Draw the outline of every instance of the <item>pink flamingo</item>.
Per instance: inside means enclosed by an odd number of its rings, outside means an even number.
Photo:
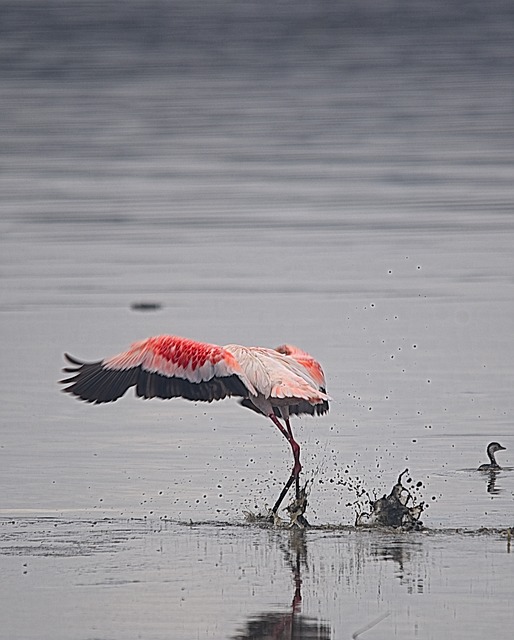
[[[274,516],[294,481],[296,486],[296,497],[300,498],[299,477],[301,471],[300,446],[294,438],[290,423],[290,416],[299,414],[322,415],[328,411],[330,398],[325,391],[325,377],[320,364],[307,353],[290,345],[283,345],[275,349],[229,345],[223,347],[175,336],[161,335],[134,343],[128,351],[97,362],[85,363],[65,353],[66,358],[74,367],[66,367],[63,371],[74,374],[60,382],[67,385],[63,390],[87,402],[94,403],[112,402],[123,396],[130,387],[135,386],[136,395],[145,399],[156,397],[164,399],[179,397],[194,401],[212,401],[231,396],[242,397],[241,404],[270,418],[287,440],[292,448],[294,463],[291,475],[272,509]]]

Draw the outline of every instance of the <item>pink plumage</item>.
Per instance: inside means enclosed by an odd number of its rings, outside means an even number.
[[[241,404],[269,417],[284,435],[292,447],[294,458],[293,472],[273,510],[277,510],[282,499],[294,480],[299,492],[300,447],[294,439],[289,420],[290,414],[305,414],[318,415],[327,413],[329,397],[325,391],[325,377],[320,364],[309,354],[289,344],[274,349],[236,345],[220,346],[171,335],[161,335],[134,343],[126,352],[95,362],[87,363],[65,354],[72,366],[64,369],[73,375],[61,381],[66,386],[63,390],[85,401],[96,404],[115,401],[126,393],[129,388],[135,387],[136,395],[145,398],[158,397],[164,399],[180,397],[190,400],[210,402],[232,396],[241,397]],[[285,427],[278,419],[284,419]]]

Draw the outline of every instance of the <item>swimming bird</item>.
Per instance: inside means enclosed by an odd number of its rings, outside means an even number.
[[[290,444],[294,460],[292,473],[272,509],[274,516],[294,481],[296,486],[296,498],[300,497],[299,477],[302,467],[300,461],[300,446],[294,438],[289,416],[299,414],[322,415],[328,411],[330,397],[326,394],[325,379],[322,367],[312,356],[298,348],[287,344],[276,348],[248,347],[234,344],[220,346],[171,335],[160,335],[136,342],[126,352],[95,362],[84,362],[66,353],[66,358],[72,366],[63,370],[74,375],[59,381],[67,386],[62,390],[84,401],[95,404],[113,402],[125,394],[130,387],[135,387],[136,395],[145,399],[157,397],[164,399],[180,397],[193,401],[211,401],[233,396],[242,398],[241,404],[269,418]]]
[[[497,442],[491,442],[487,447],[486,451],[490,461],[490,463],[486,463],[479,466],[478,470],[481,471],[497,470],[501,470],[501,468],[496,461],[494,454],[498,451],[507,449],[501,445]]]

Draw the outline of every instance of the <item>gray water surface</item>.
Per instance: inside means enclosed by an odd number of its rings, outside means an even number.
[[[2,338],[0,456],[1,638],[352,638],[511,638],[514,578],[508,528],[514,525],[513,361],[514,261],[513,13],[512,2],[278,2],[3,2],[0,101],[0,329]],[[333,401],[327,417],[297,419],[292,427],[301,445],[305,479],[313,480],[307,516],[314,527],[303,535],[246,524],[245,511],[263,512],[276,498],[292,467],[289,445],[269,421],[228,401],[204,405],[179,400],[142,402],[131,394],[110,406],[87,406],[58,391],[64,351],[89,361],[120,353],[137,340],[166,332],[209,342],[272,346],[289,342],[309,351],[322,362]],[[415,533],[356,530],[348,478],[378,497],[387,492],[405,467],[428,505],[422,518],[427,530]],[[493,477],[476,471],[493,439],[507,447],[497,457],[503,469]]]
[[[369,626],[366,636],[380,638],[483,637],[485,632],[507,639],[513,615],[507,604],[512,594],[512,563],[505,538],[489,533],[464,537],[446,532],[408,535],[348,530],[292,532],[209,524],[166,525],[134,520],[78,521],[61,518],[18,521],[16,535],[5,521],[0,523],[3,576],[0,592],[8,618],[3,624],[3,637],[42,638],[96,637],[205,638],[348,638]],[[470,565],[480,578],[471,578]]]

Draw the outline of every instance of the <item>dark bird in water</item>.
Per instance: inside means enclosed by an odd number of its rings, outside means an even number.
[[[480,471],[501,470],[501,468],[496,461],[494,454],[498,451],[507,449],[501,445],[497,442],[491,442],[487,447],[486,451],[490,461],[490,463],[485,463],[479,466],[478,470]]]

